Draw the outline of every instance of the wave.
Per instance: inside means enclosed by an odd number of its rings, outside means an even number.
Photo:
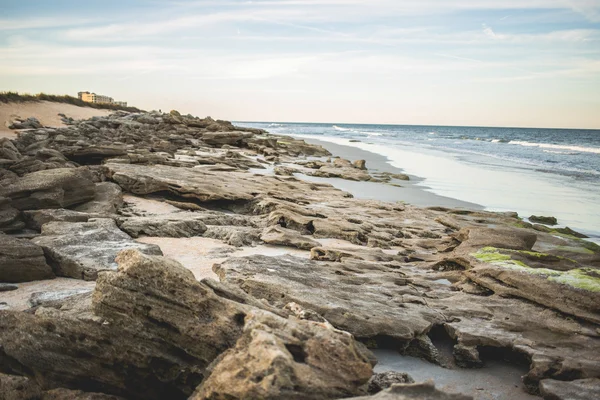
[[[283,127],[287,126],[284,124],[276,123],[272,123],[267,126],[271,128],[276,127]]]
[[[569,145],[562,145],[543,143],[539,143],[523,141],[510,141],[509,144],[513,144],[528,147],[538,147],[544,149],[569,150],[575,152],[582,152],[600,154],[600,148],[592,147],[588,147]]]
[[[346,132],[346,131],[350,131],[352,130],[348,128],[344,128],[334,125],[333,124],[332,128],[337,131]]]
[[[547,150],[543,150],[543,152],[548,153],[554,154],[569,155],[577,155],[581,154],[581,152],[571,151],[563,151]]]
[[[354,131],[353,129],[353,132],[370,136],[382,136],[382,133],[378,132],[364,131]]]
[[[436,132],[429,132],[430,135],[436,135]]]

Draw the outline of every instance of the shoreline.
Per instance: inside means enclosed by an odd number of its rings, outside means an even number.
[[[540,201],[537,208],[531,208],[531,205],[526,205],[522,208],[503,205],[502,201],[498,202],[498,197],[490,186],[481,188],[468,186],[462,188],[467,192],[459,192],[475,194],[488,200],[479,203],[471,202],[435,193],[433,188],[419,184],[427,179],[408,173],[411,178],[410,185],[406,184],[407,190],[395,193],[396,197],[403,194],[400,193],[405,193],[409,196],[414,193],[413,202],[407,202],[416,206],[427,207],[432,205],[450,207],[459,207],[476,210],[483,210],[495,212],[517,212],[521,218],[527,222],[530,215],[545,215],[557,217],[558,221],[557,228],[569,227],[588,236],[587,240],[600,245],[600,226],[594,226],[582,220],[582,216],[575,213],[567,200],[575,200],[572,193],[568,191],[560,192],[550,198],[554,200],[564,197],[566,201],[562,202],[563,208],[544,211],[547,202]],[[300,135],[291,135],[308,142],[321,145],[336,155],[344,156],[370,156],[376,163],[377,168],[384,170],[406,172],[402,168],[398,168],[393,165],[395,161],[384,155],[366,149],[339,143],[333,141],[317,139]],[[541,188],[547,196],[548,187],[543,185],[543,180],[530,176],[531,182],[530,190],[535,191]],[[504,181],[512,175],[507,174],[505,176],[497,175]],[[385,201],[394,201],[395,199],[388,196]],[[368,146],[368,142],[360,141]],[[521,178],[521,186],[525,189]],[[497,203],[489,205],[489,201]],[[473,169],[473,164],[468,167]],[[475,192],[469,192],[470,188]],[[513,203],[517,200],[513,199]]]
[[[402,182],[401,188],[379,183],[350,181],[337,178],[318,178],[302,175],[302,179],[312,180],[331,183],[338,188],[352,193],[356,198],[373,199],[390,202],[401,201],[419,207],[429,207],[436,206],[452,208],[461,208],[473,210],[482,210],[486,207],[482,205],[453,198],[436,194],[430,191],[428,187],[419,185],[425,180],[415,175],[409,174],[410,180]],[[394,167],[386,156],[358,148],[321,140],[291,135],[295,138],[305,140],[307,143],[322,146],[336,156],[354,161],[360,159],[365,159],[367,169],[372,172],[406,173],[400,168]],[[382,191],[375,194],[371,191],[361,189],[362,184]]]

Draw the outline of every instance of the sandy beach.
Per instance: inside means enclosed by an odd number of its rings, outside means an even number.
[[[8,129],[9,125],[13,119],[18,117],[23,118],[36,117],[44,126],[57,127],[61,127],[65,126],[61,120],[60,113],[77,120],[90,118],[94,116],[104,116],[108,115],[113,111],[85,107],[81,107],[64,103],[58,103],[46,101],[40,101],[38,102],[8,103],[0,103],[0,137],[6,137],[11,138],[15,137],[15,131]]]

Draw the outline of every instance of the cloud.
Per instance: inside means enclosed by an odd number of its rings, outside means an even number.
[[[485,35],[493,39],[497,39],[498,37],[491,27],[487,26],[484,22],[484,24],[482,24],[483,32]]]

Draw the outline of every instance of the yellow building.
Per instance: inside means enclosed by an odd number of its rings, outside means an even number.
[[[83,92],[78,92],[78,98],[86,102],[102,104],[115,104],[121,106],[127,106],[127,102],[121,102],[119,101],[115,102],[113,98],[108,96],[100,95],[95,93],[91,93],[87,91]]]

